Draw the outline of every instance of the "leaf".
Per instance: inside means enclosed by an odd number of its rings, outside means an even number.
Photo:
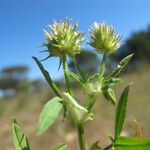
[[[109,101],[114,105],[116,104],[116,99],[114,91],[110,88],[108,88],[108,89],[103,91],[103,94],[107,101],[108,100]]]
[[[28,140],[23,132],[21,127],[20,126],[15,119],[14,121],[13,119],[11,126],[12,126],[12,130],[13,140],[15,146],[15,150],[30,150],[29,143],[28,145]]]
[[[67,146],[66,144],[58,144],[54,146],[49,149],[50,150],[65,150]]]
[[[116,111],[115,120],[115,140],[119,135],[120,137],[120,134],[122,130],[123,126],[126,113],[127,102],[128,98],[129,88],[129,84],[124,90],[121,95],[119,99],[119,100]]]
[[[140,139],[132,137],[126,137],[120,136],[122,137],[117,137],[115,143],[114,148],[115,146],[115,150],[150,150],[150,139]]]
[[[119,64],[118,64],[116,68],[113,72],[110,77],[118,77],[122,71],[124,71],[126,67],[131,59],[133,55],[134,54],[131,54],[121,60]]]
[[[90,150],[101,150],[101,149],[98,145],[99,142],[98,141],[96,142],[91,146]]]
[[[57,118],[59,114],[60,110],[61,112],[62,104],[59,102],[63,100],[58,97],[54,97],[54,98],[47,102],[44,106],[42,111],[40,115],[38,127],[37,133],[40,134],[44,133],[54,122]]]
[[[121,82],[122,80],[119,78],[114,78],[113,77],[109,78],[109,79],[104,81],[102,85],[103,87],[110,86],[114,85]]]
[[[42,73],[45,78],[45,79],[53,90],[58,97],[61,97],[61,94],[58,89],[54,82],[52,80],[49,74],[44,68],[42,64],[40,62],[36,57],[32,57],[37,64],[40,69]]]

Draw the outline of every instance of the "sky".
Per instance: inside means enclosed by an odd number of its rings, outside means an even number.
[[[47,27],[47,25],[51,23],[53,19],[58,20],[68,17],[74,21],[78,20],[79,24],[79,30],[87,32],[86,39],[88,36],[88,31],[93,22],[100,22],[105,21],[109,24],[115,26],[116,32],[122,35],[124,40],[130,36],[134,32],[139,30],[144,29],[150,24],[150,0],[0,0],[0,59],[0,69],[13,65],[24,64],[29,66],[30,70],[29,74],[29,78],[41,78],[42,76],[38,68],[32,59],[32,56],[35,56],[41,59],[47,56],[44,54],[40,54],[39,51],[44,48],[38,48],[44,41],[43,29]],[[62,69],[58,70],[58,58],[52,58],[42,63],[45,67],[50,73],[53,79],[57,79],[63,76]]]

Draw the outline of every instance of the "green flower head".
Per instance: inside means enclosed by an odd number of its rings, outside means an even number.
[[[53,21],[52,25],[48,25],[49,31],[44,30],[45,35],[45,39],[46,39],[48,43],[43,45],[49,49],[47,50],[50,54],[50,56],[55,56],[62,57],[63,54],[65,54],[69,56],[69,57],[73,57],[75,54],[80,53],[81,49],[81,45],[84,41],[83,36],[85,34],[77,31],[78,27],[78,26],[77,22],[73,27],[71,24],[70,20],[68,19],[65,20],[61,20],[60,22],[54,21]]]
[[[110,26],[109,26],[104,22],[100,23],[94,23],[91,28],[90,32],[90,36],[91,40],[90,40],[89,44],[97,50],[98,52],[103,53],[110,53],[116,51],[120,46],[120,41],[121,37],[120,36],[115,34],[114,32],[114,28]]]

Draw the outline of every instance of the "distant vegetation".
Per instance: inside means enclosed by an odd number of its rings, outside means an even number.
[[[82,70],[90,75],[94,73],[98,72],[99,63],[100,63],[98,58],[96,54],[96,53],[86,50],[82,50],[80,54],[76,54],[75,57],[75,59],[74,60],[70,60],[69,64],[69,68],[72,72],[76,73],[80,73],[77,71],[77,67],[74,62],[75,61],[81,66]]]
[[[3,92],[5,96],[7,96],[15,93],[20,90],[22,89],[20,88],[27,88],[27,81],[26,83],[27,77],[28,67],[24,65],[19,65],[17,66],[12,66],[4,68],[1,70],[0,87],[0,88]]]
[[[124,58],[127,54],[132,53],[134,53],[133,59],[132,60],[130,66],[134,68],[131,69],[134,69],[139,67],[143,64],[147,63],[148,65],[150,62],[150,25],[148,28],[144,30],[138,31],[134,33],[125,41],[125,45],[123,45],[117,53],[118,54],[113,55],[113,60],[118,62],[120,59]]]
[[[28,79],[28,75],[29,69],[26,65],[16,65],[18,66],[13,66],[7,67],[2,69],[0,73],[0,90],[2,93],[4,97],[6,97],[14,95],[19,92],[23,92],[31,90],[40,88],[42,80],[37,80],[31,81]]]
[[[133,59],[131,61],[129,69],[133,71],[138,68],[142,65],[149,64],[150,62],[150,25],[147,29],[135,32],[125,41],[125,44],[120,47],[118,51],[114,54],[112,53],[107,64],[107,71],[109,71],[120,59],[124,58],[127,54],[134,53]],[[13,66],[14,65],[0,69],[0,91],[2,92],[3,96],[10,96],[22,91],[26,91],[40,88],[43,84],[43,82],[39,79],[33,81],[29,81],[28,77],[29,67],[25,65],[19,65]],[[74,61],[76,61],[87,74],[90,75],[97,72],[99,68],[99,60],[96,54],[90,51],[82,50],[82,52],[80,55],[76,54],[75,59],[76,60],[70,60],[69,64],[69,68],[72,72],[77,73],[77,65],[76,67]],[[61,81],[57,81],[58,85],[64,83]]]

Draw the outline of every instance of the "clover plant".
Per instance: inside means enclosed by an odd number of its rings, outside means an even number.
[[[128,97],[130,86],[130,84],[126,86],[121,94],[119,99],[116,98],[115,93],[112,88],[114,84],[121,83],[120,75],[126,68],[133,55],[131,54],[122,59],[116,67],[110,74],[106,74],[106,64],[108,60],[109,55],[117,51],[121,45],[120,40],[121,36],[116,34],[114,28],[108,25],[104,22],[100,23],[94,23],[91,27],[89,33],[90,40],[85,43],[89,44],[97,55],[101,54],[103,57],[100,66],[100,70],[95,74],[91,76],[87,76],[85,72],[82,71],[82,67],[76,62],[75,55],[81,53],[83,48],[84,38],[84,33],[78,31],[78,24],[72,25],[70,19],[66,19],[59,22],[55,21],[50,25],[48,25],[48,31],[44,30],[45,37],[45,41],[43,46],[47,49],[41,52],[47,52],[48,56],[44,60],[50,60],[51,57],[58,57],[61,65],[63,66],[64,76],[66,83],[66,91],[61,91],[52,79],[49,73],[43,66],[41,62],[38,58],[34,57],[33,58],[46,80],[55,94],[53,98],[45,104],[40,115],[38,125],[37,132],[39,136],[48,130],[56,120],[61,111],[63,111],[63,117],[64,119],[69,116],[73,121],[77,130],[79,146],[79,150],[106,150],[110,149],[119,150],[150,150],[150,139],[145,139],[141,138],[141,130],[137,122],[138,127],[136,137],[121,136],[123,126],[126,113]],[[116,109],[114,123],[114,135],[108,138],[111,140],[111,144],[104,148],[98,145],[98,141],[91,145],[87,145],[84,133],[84,127],[86,122],[94,120],[95,113],[93,113],[93,109],[99,99],[97,95],[103,95],[110,105],[112,104]],[[20,126],[15,119],[12,123],[13,140],[16,150],[30,150],[29,143]],[[85,95],[87,99],[85,103],[81,105],[80,101],[74,93],[73,89],[72,78],[78,82],[82,87]],[[68,69],[68,64],[67,59],[68,57],[73,60],[78,71],[78,75]],[[67,150],[67,143],[63,144],[59,144],[55,143],[57,144],[48,149],[51,150]]]

